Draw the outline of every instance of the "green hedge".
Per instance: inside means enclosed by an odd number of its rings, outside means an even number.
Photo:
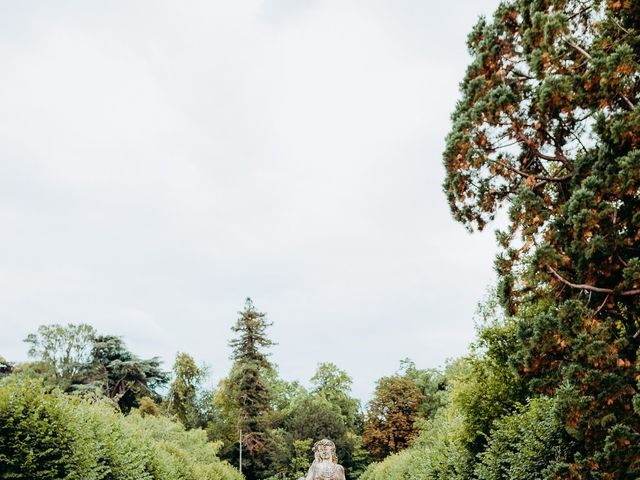
[[[468,451],[464,448],[461,436],[463,432],[462,419],[458,412],[450,405],[439,410],[434,417],[423,424],[422,434],[415,440],[410,448],[388,457],[382,462],[371,464],[359,480],[461,480],[470,478],[471,459]]]
[[[530,400],[527,404],[517,407],[514,413],[504,416],[495,422],[488,438],[486,449],[477,456],[468,451],[464,436],[463,420],[452,407],[439,410],[435,418],[425,423],[423,432],[411,447],[369,467],[359,480],[544,480],[566,477],[562,473],[572,441],[562,424],[555,399],[541,397]]]
[[[135,412],[125,417],[101,401],[91,402],[57,392],[49,393],[36,381],[5,383],[0,387],[0,479],[59,480],[242,480],[242,474],[216,456],[221,444],[208,442],[204,430],[185,431],[181,425],[163,417],[142,416]]]

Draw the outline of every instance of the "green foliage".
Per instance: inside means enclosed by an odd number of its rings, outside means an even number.
[[[561,465],[566,461],[572,443],[565,430],[561,416],[553,399],[542,397],[530,401],[526,406],[520,407],[516,413],[504,417],[496,422],[496,428],[492,432],[487,449],[479,457],[480,463],[475,469],[478,480],[540,480],[557,478],[563,474]]]
[[[125,417],[106,404],[98,402],[92,404],[82,399],[57,392],[47,393],[42,385],[36,382],[11,380],[4,382],[0,388],[0,477],[30,480],[50,479],[54,480],[176,480],[241,480],[241,475],[229,465],[222,462],[215,456],[220,445],[207,442],[205,433],[200,430],[186,432],[182,426],[165,418],[149,416],[143,417],[135,413]]]
[[[448,374],[452,388],[450,396],[451,401],[462,416],[462,429],[465,444],[473,454],[482,451],[485,445],[487,436],[495,420],[512,412],[517,404],[526,400],[528,389],[518,372],[512,365],[512,356],[518,344],[517,333],[517,322],[511,318],[500,321],[496,320],[489,321],[479,328],[477,341],[471,355],[458,361],[450,366]]]
[[[166,400],[168,413],[175,416],[187,429],[202,426],[203,422],[203,416],[199,404],[198,397],[201,391],[201,384],[206,375],[205,370],[197,366],[195,362],[191,356],[185,353],[178,353],[173,367],[174,379],[170,386]]]
[[[0,355],[0,378],[7,375],[11,374],[14,368],[14,365],[6,360],[5,358]]]
[[[69,390],[77,393],[88,392],[100,392],[117,403],[121,411],[125,413],[140,405],[140,399],[144,397],[150,397],[159,402],[160,397],[156,390],[168,383],[169,374],[160,368],[160,360],[156,357],[149,359],[140,359],[127,349],[121,337],[106,335],[96,336],[93,340],[89,361],[83,364],[75,376],[74,381]]]
[[[351,378],[333,364],[320,364],[312,380],[313,388],[310,393],[298,382],[289,382],[279,378],[275,367],[264,371],[262,377],[271,395],[271,411],[261,419],[264,430],[262,434],[263,448],[259,453],[260,473],[264,478],[297,480],[312,456],[310,448],[306,449],[305,445],[326,437],[335,441],[337,453],[341,464],[345,467],[347,478],[356,479],[368,465],[368,454],[361,443],[359,402],[350,396]],[[238,457],[238,421],[241,417],[238,403],[237,384],[233,382],[234,374],[233,369],[228,378],[221,381],[213,397],[213,406],[208,431],[211,438],[224,439],[222,457],[235,461]]]
[[[160,368],[160,361],[157,357],[148,360],[140,359],[128,350],[120,337],[98,335],[93,327],[85,324],[63,326],[55,324],[40,326],[36,334],[29,334],[24,341],[30,344],[29,355],[37,361],[17,365],[12,373],[15,378],[41,379],[46,385],[70,392],[81,394],[101,394],[113,400],[123,412],[127,412],[132,408],[139,406],[141,397],[152,397],[156,402],[161,399],[156,390],[168,383],[169,375]]]
[[[53,366],[50,362],[36,361],[34,362],[27,362],[17,363],[13,368],[11,372],[11,378],[15,379],[32,380],[38,380],[48,387],[53,388],[60,384]],[[69,385],[69,382],[61,382],[65,384],[58,387],[61,388],[65,385]]]
[[[209,442],[205,431],[198,429],[185,430],[184,426],[165,417],[145,417],[135,414],[124,417],[126,427],[132,436],[137,436],[139,440],[148,445],[156,455],[154,467],[162,479],[209,480],[239,480],[243,478],[236,469],[227,463],[220,461],[217,456],[221,446],[219,442]]]
[[[69,479],[92,478],[97,478],[100,469],[96,459],[91,457],[90,444],[85,446],[81,439],[84,434],[79,427],[78,420],[72,408],[58,401],[59,397],[45,397],[38,384],[13,385],[5,383],[0,390],[0,475],[4,478],[43,479]]]
[[[359,480],[462,480],[471,478],[471,466],[472,454],[464,447],[461,415],[449,403],[447,407],[439,409],[433,417],[423,423],[421,435],[415,439],[411,447],[391,455],[381,462],[371,464]]]
[[[29,334],[24,341],[30,345],[28,352],[29,356],[40,362],[51,365],[55,373],[57,381],[64,387],[68,386],[79,371],[90,359],[93,342],[96,335],[95,329],[89,325],[84,324],[63,326],[58,324],[41,325],[36,334]]]
[[[405,372],[405,379],[422,379],[428,387],[425,392],[435,392],[438,408],[432,409],[427,418],[418,419],[417,425],[421,431],[409,448],[388,457],[382,463],[371,464],[361,480],[375,480],[390,478],[413,480],[420,479],[466,480],[474,477],[474,466],[477,462],[477,454],[484,450],[491,431],[499,420],[506,415],[511,415],[526,398],[527,390],[517,371],[511,364],[514,345],[518,342],[516,320],[509,318],[504,318],[496,306],[496,293],[492,292],[485,302],[478,307],[481,321],[478,327],[478,338],[470,355],[449,364],[444,373],[418,370],[412,362],[406,360],[401,363],[401,372]]]
[[[419,415],[426,418],[432,417],[441,408],[446,405],[447,397],[447,380],[445,375],[440,371],[436,369],[418,369],[413,361],[407,358],[401,361],[399,375],[413,382],[424,396],[425,400],[421,405],[419,411]]]
[[[293,478],[305,477],[311,465],[310,456],[311,449],[313,445],[313,439],[306,439],[304,440],[293,440],[293,447],[294,453],[290,465],[290,469]]]
[[[353,380],[345,371],[340,369],[334,363],[320,363],[311,379],[313,387],[312,393],[317,396],[324,397],[330,404],[339,406],[347,428],[355,431],[358,420],[358,415],[360,407],[360,402],[350,396]]]
[[[160,416],[161,412],[160,408],[154,400],[149,397],[142,397],[140,400],[140,405],[138,408],[138,413],[143,417],[148,415],[155,416]]]
[[[266,374],[274,368],[268,359],[268,354],[264,351],[274,344],[267,335],[266,330],[271,324],[266,319],[266,314],[256,310],[250,298],[247,298],[245,306],[232,330],[237,336],[228,343],[233,349],[232,357],[234,363],[226,384],[227,389],[225,393],[233,405],[233,409],[237,415],[236,424],[242,436],[242,443],[248,454],[241,468],[249,480],[257,479],[265,470],[263,456],[268,434],[270,416],[272,412],[273,396],[266,379]]]
[[[206,429],[210,439],[218,439],[222,441],[223,445],[220,453],[222,457],[237,466],[238,457],[239,425],[239,421],[240,417],[239,408],[235,400],[237,397],[233,392],[234,385],[230,383],[229,378],[224,378],[219,383],[217,388],[213,393],[211,400],[211,408]]]
[[[272,394],[272,407],[275,412],[283,411],[289,407],[296,398],[307,395],[308,393],[304,386],[298,381],[294,381],[290,382],[279,377],[277,368],[274,364],[274,368],[265,372],[265,379]]]
[[[309,395],[296,400],[287,413],[284,422],[285,429],[296,439],[310,439],[331,438],[336,442],[346,434],[347,430],[344,419],[338,406],[333,404],[324,398],[316,396]],[[338,442],[336,446],[338,449]]]
[[[469,49],[473,58],[461,87],[463,95],[453,115],[444,158],[447,175],[444,186],[454,217],[471,229],[484,227],[504,204],[509,210],[509,226],[497,235],[502,250],[495,264],[501,277],[500,294],[508,313],[517,318],[516,335],[509,361],[532,394],[554,396],[569,388],[575,395],[561,397],[564,426],[576,440],[563,478],[631,478],[640,475],[640,445],[635,432],[640,431],[640,418],[631,407],[637,392],[640,290],[640,195],[640,18],[640,4],[631,1],[503,0],[491,20],[480,20],[469,36]],[[492,422],[490,416],[483,420],[477,411],[479,437],[487,434]],[[485,408],[471,391],[463,403]],[[472,448],[484,448],[480,440]]]
[[[300,466],[312,460],[311,448],[305,451],[301,446],[306,442],[313,442],[323,438],[331,438],[335,443],[339,461],[345,467],[347,478],[356,479],[368,464],[368,455],[363,446],[359,428],[360,424],[359,402],[350,396],[352,379],[343,371],[333,364],[320,364],[311,380],[313,387],[310,393],[297,382],[287,382],[278,378],[276,371],[266,376],[274,396],[274,404],[275,408],[270,417],[271,429],[268,436],[267,473],[273,478],[284,478],[297,480]]]

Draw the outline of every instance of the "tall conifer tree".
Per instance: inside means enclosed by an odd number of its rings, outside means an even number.
[[[455,218],[472,228],[482,229],[495,215],[501,205],[509,206],[509,226],[497,236],[503,249],[496,264],[501,277],[501,294],[508,312],[520,318],[520,350],[512,359],[533,390],[557,398],[566,430],[575,439],[576,450],[549,467],[553,478],[589,479],[623,479],[640,477],[640,398],[638,394],[640,339],[640,64],[640,4],[636,1],[606,0],[503,0],[491,21],[481,19],[468,38],[473,61],[461,86],[463,96],[455,111],[444,157],[447,176],[444,186]]]
[[[274,345],[267,335],[267,328],[272,325],[266,318],[266,314],[256,310],[251,299],[247,297],[244,310],[240,312],[237,321],[232,330],[237,336],[228,343],[233,349],[232,358],[234,362],[229,379],[230,389],[239,411],[238,427],[242,445],[247,454],[242,464],[243,472],[248,480],[255,479],[264,466],[262,464],[264,446],[267,439],[269,415],[272,410],[272,393],[265,378],[266,373],[274,369],[268,358],[269,354],[265,350]]]

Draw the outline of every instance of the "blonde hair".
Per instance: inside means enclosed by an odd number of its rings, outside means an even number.
[[[331,448],[331,461],[337,464],[338,462],[335,443],[328,439],[323,439],[316,442],[313,447],[312,451],[313,450],[315,458],[314,463],[321,463],[322,461],[320,456],[319,447],[325,447],[327,446]]]

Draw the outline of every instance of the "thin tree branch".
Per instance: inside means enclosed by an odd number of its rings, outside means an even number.
[[[617,255],[618,260],[622,263],[624,267],[628,267],[628,263],[618,254]]]
[[[544,160],[551,161],[559,162],[563,164],[569,171],[573,171],[573,165],[569,161],[565,155],[561,152],[560,148],[556,146],[556,156],[547,155],[541,152],[539,148],[533,144],[533,142],[522,133],[517,131],[516,135],[516,139],[527,146],[532,153],[537,157]]]
[[[592,5],[587,5],[586,7],[579,11],[568,17],[568,20],[572,20],[576,17],[581,15],[592,9]]]
[[[600,306],[595,310],[595,314],[597,315],[607,303],[610,297],[610,294],[607,294],[604,300]]]
[[[562,177],[546,176],[538,175],[526,172],[510,166],[502,162],[495,162],[499,165],[523,177],[527,178],[532,177],[537,180],[540,180],[546,182],[562,182],[567,180],[571,178],[573,174],[568,174]]]
[[[586,284],[576,284],[571,282],[567,280],[563,277],[554,269],[550,266],[547,267],[550,271],[559,281],[572,288],[577,289],[583,290],[591,292],[604,293],[611,295],[615,295],[616,293],[613,289],[603,288],[590,285]],[[619,292],[618,295],[623,296],[627,296],[636,295],[640,294],[640,289],[633,289]]]
[[[631,35],[631,32],[622,25],[617,19],[613,19],[613,21],[616,25],[617,26],[622,30],[628,35]]]
[[[593,57],[584,49],[578,45],[565,38],[564,37],[563,41],[576,50],[588,59],[593,61]]]
[[[635,109],[635,105],[624,93],[620,92],[620,95],[632,111],[633,110]]]

